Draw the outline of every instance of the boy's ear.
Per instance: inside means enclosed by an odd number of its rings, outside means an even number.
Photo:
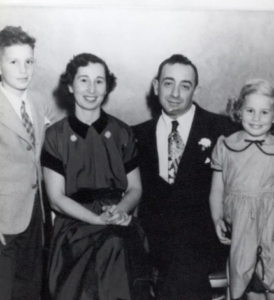
[[[153,86],[155,95],[159,96],[158,95],[158,93],[159,81],[156,79],[154,79],[152,83],[153,83]]]

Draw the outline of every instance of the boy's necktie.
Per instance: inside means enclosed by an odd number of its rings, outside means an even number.
[[[177,130],[178,125],[179,125],[178,121],[172,121],[172,130],[168,137],[168,183],[173,184],[175,180],[175,178],[182,155],[184,148],[184,144],[182,139],[178,131]]]
[[[34,128],[29,116],[26,111],[25,104],[25,103],[26,102],[22,101],[21,109],[22,123],[30,137],[31,141],[33,145],[34,147],[35,145],[35,139]]]

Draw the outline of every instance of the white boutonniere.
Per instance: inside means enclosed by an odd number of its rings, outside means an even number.
[[[106,133],[105,131],[105,136],[106,138],[110,138],[111,136],[111,132],[107,131]]]
[[[202,146],[202,151],[204,151],[211,146],[211,141],[207,138],[203,138],[198,142],[199,143],[197,144]]]
[[[77,138],[75,135],[71,135],[70,138],[71,141],[74,142],[78,139]]]

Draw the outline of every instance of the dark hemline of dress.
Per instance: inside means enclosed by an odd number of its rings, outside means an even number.
[[[148,287],[149,281],[147,263],[147,253],[144,247],[144,236],[142,230],[139,225],[137,219],[133,218],[131,223],[128,227],[118,226],[90,225],[61,215],[57,215],[55,222],[52,246],[51,248],[49,276],[49,283],[51,299],[58,300],[97,300],[101,299],[112,300],[124,299],[139,300],[148,299]],[[104,201],[100,200],[96,200],[91,204],[82,204],[93,211],[103,204],[107,205],[110,201]],[[115,199],[111,199],[112,204]]]

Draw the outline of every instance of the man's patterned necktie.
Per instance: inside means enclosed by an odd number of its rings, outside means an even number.
[[[35,146],[35,139],[34,128],[29,116],[26,111],[25,104],[25,103],[26,102],[22,101],[21,111],[22,121],[23,126],[25,127],[27,132],[29,135],[32,142],[33,146]]]
[[[179,125],[178,121],[172,121],[172,130],[168,137],[168,181],[170,184],[174,184],[175,178],[182,155],[184,148],[184,144],[182,139],[178,131],[177,130],[178,125]]]

